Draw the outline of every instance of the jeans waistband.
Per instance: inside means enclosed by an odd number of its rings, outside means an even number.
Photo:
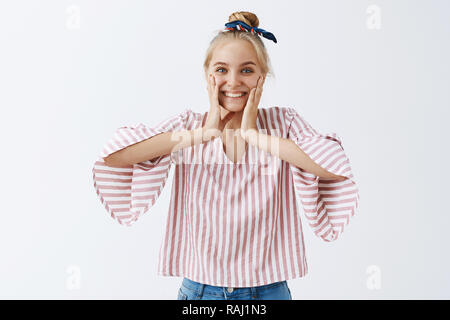
[[[282,281],[260,286],[250,287],[235,287],[237,288],[229,287],[215,286],[201,283],[191,280],[187,278],[184,278],[182,284],[185,287],[195,292],[199,295],[202,295],[205,290],[208,295],[214,295],[223,296],[225,290],[232,289],[231,292],[227,290],[227,295],[238,295],[249,294],[254,295],[258,292],[262,292],[276,286],[282,285],[287,281]]]

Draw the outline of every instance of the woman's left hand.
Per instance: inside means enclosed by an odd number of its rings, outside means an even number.
[[[258,79],[256,87],[251,89],[243,114],[241,122],[241,128],[240,133],[242,138],[245,139],[246,137],[247,130],[252,129],[257,130],[257,124],[256,124],[258,112],[258,107],[262,93],[263,85],[265,81],[265,77],[261,76]]]

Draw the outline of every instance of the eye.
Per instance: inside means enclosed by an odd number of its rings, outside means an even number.
[[[250,72],[243,72],[246,73],[252,73],[253,71],[253,70],[249,68],[246,68],[242,70],[246,70]],[[220,68],[216,69],[216,71],[223,70],[225,70],[225,68]],[[220,73],[222,73],[221,71]]]

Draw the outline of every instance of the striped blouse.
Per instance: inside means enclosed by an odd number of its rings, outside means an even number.
[[[123,168],[106,167],[103,158],[116,151],[161,133],[171,131],[193,130],[204,125],[207,115],[187,109],[178,115],[170,117],[153,127],[141,124],[120,127],[104,146],[93,167],[93,183],[99,199],[110,215],[122,225],[130,226],[154,205],[166,183],[171,165],[175,165],[174,179],[164,235],[158,257],[158,275],[184,277],[209,285],[232,287],[252,287],[305,276],[308,271],[301,220],[297,203],[299,198],[307,222],[317,236],[327,242],[336,240],[354,215],[358,206],[359,194],[351,169],[349,160],[344,152],[341,139],[334,133],[322,134],[315,130],[293,108],[287,107],[258,108],[257,127],[259,132],[292,140],[311,158],[328,171],[348,178],[342,181],[320,178],[250,144],[242,157],[236,163],[227,158],[220,138],[178,150],[169,154]]]

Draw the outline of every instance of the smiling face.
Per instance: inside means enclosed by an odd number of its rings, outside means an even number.
[[[256,87],[258,78],[265,75],[262,74],[260,65],[258,61],[256,52],[251,43],[245,40],[227,40],[219,44],[214,51],[206,75],[211,74],[215,76],[219,89],[219,102],[222,107],[232,112],[239,112],[243,110],[246,104],[251,89]]]

